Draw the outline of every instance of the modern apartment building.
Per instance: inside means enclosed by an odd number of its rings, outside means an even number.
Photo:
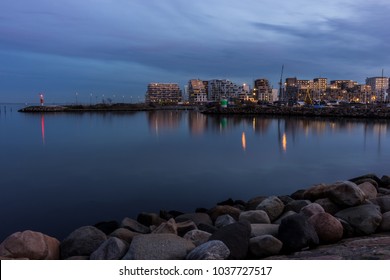
[[[273,98],[272,97],[272,87],[271,87],[269,82],[268,79],[262,78],[258,79],[257,78],[254,82],[254,91],[255,99],[260,100],[258,101],[272,102]]]
[[[182,92],[178,84],[176,83],[150,83],[148,86],[145,98],[146,103],[177,103],[182,101]]]
[[[207,101],[207,94],[205,85],[204,81],[202,81],[198,79],[193,79],[188,82],[188,90],[189,102],[192,103],[198,103],[196,104],[208,102]]]
[[[388,95],[387,91],[389,88],[389,78],[387,77],[369,77],[371,78],[366,78],[366,85],[367,85],[371,86],[372,91],[375,92],[376,96],[376,101],[382,102],[388,100]]]
[[[220,100],[225,98],[230,99],[238,99],[240,95],[244,91],[243,87],[236,84],[228,80],[224,79],[220,80],[219,79],[216,79],[208,81],[208,101],[210,101],[219,102]]]
[[[314,78],[313,81],[313,86],[315,91],[320,91],[325,92],[327,88],[327,78]]]

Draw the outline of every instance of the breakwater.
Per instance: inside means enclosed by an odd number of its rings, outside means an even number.
[[[120,222],[115,221],[103,222],[75,229],[62,241],[39,232],[27,231],[12,234],[0,244],[0,259],[125,259],[192,259],[372,259],[390,259],[390,176],[379,177],[373,174],[369,174],[351,179],[330,184],[319,184],[282,196],[258,196],[246,201],[227,199],[208,209],[199,208],[191,213],[182,213],[178,211],[166,211],[162,210],[158,213],[141,213],[135,218],[126,217]]]
[[[269,106],[251,106],[229,107],[226,108],[218,107],[209,108],[202,111],[202,113],[214,115],[216,114],[225,115],[260,115],[283,116],[317,117],[355,118],[387,119],[390,118],[390,107],[383,105],[364,105],[354,106],[348,105],[350,106],[326,107],[305,107]]]
[[[348,118],[390,119],[390,108],[384,104],[354,105],[331,107],[309,107],[267,106],[255,105],[243,106],[243,105],[224,108],[217,106],[211,107],[192,105],[157,105],[140,103],[134,104],[125,104],[117,103],[115,104],[76,105],[72,105],[30,106],[20,109],[19,112],[30,113],[68,112],[121,112],[151,111],[164,110],[196,110],[208,115],[257,115],[280,116],[315,117]]]

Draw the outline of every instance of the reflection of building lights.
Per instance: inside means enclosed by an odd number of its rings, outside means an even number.
[[[242,132],[242,147],[245,152],[246,149],[246,139],[245,132]]]
[[[254,132],[256,129],[255,130],[256,126],[256,118],[253,118],[253,123],[252,121],[253,127]]]
[[[282,137],[282,147],[284,152],[288,151],[287,150],[287,140],[286,133],[284,133]]]

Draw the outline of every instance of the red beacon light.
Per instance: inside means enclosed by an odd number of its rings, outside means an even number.
[[[43,94],[40,94],[40,103],[42,107],[44,104],[44,99]]]

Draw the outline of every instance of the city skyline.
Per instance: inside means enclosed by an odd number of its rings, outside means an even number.
[[[106,0],[90,1],[58,1],[38,0],[33,2],[24,0],[18,1],[3,0],[0,4],[0,57],[0,102],[36,102],[43,91],[47,102],[71,102],[78,98],[88,102],[92,96],[115,95],[118,100],[134,98],[145,95],[145,85],[153,81],[178,83],[183,86],[191,79],[201,77],[205,80],[228,79],[240,84],[250,84],[259,77],[268,78],[273,87],[277,89],[282,65],[285,65],[283,79],[296,76],[303,80],[315,77],[326,77],[330,80],[342,79],[355,80],[362,85],[367,77],[381,76],[381,70],[388,77],[390,35],[387,27],[390,4],[383,0],[373,2],[346,0],[332,0],[322,4],[304,0],[281,3],[270,1],[223,1],[219,0],[190,2],[182,0],[154,1],[114,1]]]

